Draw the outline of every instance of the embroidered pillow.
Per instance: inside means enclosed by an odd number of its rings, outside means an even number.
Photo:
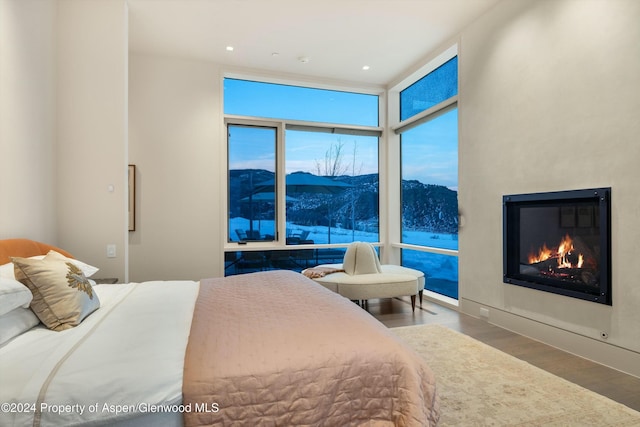
[[[100,303],[89,281],[79,267],[67,260],[46,258],[41,260],[15,257],[11,259],[14,264],[16,279],[28,287],[34,296],[30,306],[42,323],[52,330],[61,331],[77,326],[88,315],[100,307]]]

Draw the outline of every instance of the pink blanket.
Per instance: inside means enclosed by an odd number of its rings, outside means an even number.
[[[305,425],[434,426],[440,417],[434,376],[424,362],[385,327],[358,306],[297,273],[286,271],[272,271],[222,278],[202,280],[193,320],[184,368],[183,402],[193,409],[184,416],[186,426],[223,425],[278,425],[282,426]]]

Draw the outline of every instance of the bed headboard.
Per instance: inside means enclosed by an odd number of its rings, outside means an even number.
[[[17,238],[15,239],[10,239],[0,240],[0,265],[11,262],[10,257],[29,257],[39,255],[46,255],[50,250],[54,250],[68,257],[74,258],[72,255],[64,250],[48,244],[21,238]]]

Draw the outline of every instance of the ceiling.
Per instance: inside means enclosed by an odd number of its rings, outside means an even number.
[[[129,0],[129,47],[132,52],[143,52],[206,60],[229,66],[262,70],[275,73],[378,86],[385,86],[422,60],[429,54],[457,36],[462,29],[500,0]],[[226,50],[227,46],[233,46],[233,51]],[[362,70],[366,64],[370,70]]]

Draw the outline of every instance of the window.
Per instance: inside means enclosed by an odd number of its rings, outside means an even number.
[[[401,256],[403,265],[423,271],[427,279],[425,289],[454,299],[458,299],[458,202],[457,198],[458,176],[457,57],[455,56],[400,92],[399,101],[401,122],[394,130],[400,135],[401,215]]]
[[[425,289],[448,297],[457,300],[459,295],[458,290],[458,256],[445,255],[431,252],[406,249],[402,249],[402,265],[406,267],[413,268],[425,272],[425,276],[426,280]]]
[[[402,227],[402,242],[417,245],[457,250],[458,220],[457,189],[458,179],[457,108],[432,120],[428,121],[401,134],[402,187],[401,191]]]
[[[458,81],[457,60],[457,55],[401,92],[400,96],[401,100],[400,107],[400,120],[406,120],[458,94],[457,79]]]
[[[379,191],[378,160],[380,129],[378,125],[378,95],[299,87],[234,79],[225,79],[224,107],[228,132],[228,242],[271,243],[268,250],[237,251],[227,247],[226,274],[234,274],[250,268],[268,269],[289,267],[300,271],[310,262],[340,259],[347,244],[353,241],[379,242]],[[330,248],[313,246],[330,244],[344,247]]]
[[[366,94],[304,87],[226,78],[224,82],[224,114],[229,115],[238,115],[281,119],[367,126],[378,126],[379,122],[378,111],[378,96]]]
[[[252,251],[237,251],[233,250],[225,252],[225,275],[231,275],[262,271],[270,269],[280,269],[302,271],[300,270],[322,264],[342,263],[346,249],[344,248],[319,249],[311,248],[299,249],[260,250]]]
[[[297,243],[301,240],[316,243],[349,243],[355,241],[379,242],[378,224],[378,137],[363,135],[344,135],[332,133],[287,130],[285,160],[287,174],[286,197],[287,238],[289,243]]]
[[[260,240],[271,241],[275,239],[277,229],[276,224],[276,188],[275,184],[276,156],[276,139],[277,129],[272,127],[265,127],[238,125],[227,125],[228,139],[228,240],[232,242],[239,241],[256,241]]]

